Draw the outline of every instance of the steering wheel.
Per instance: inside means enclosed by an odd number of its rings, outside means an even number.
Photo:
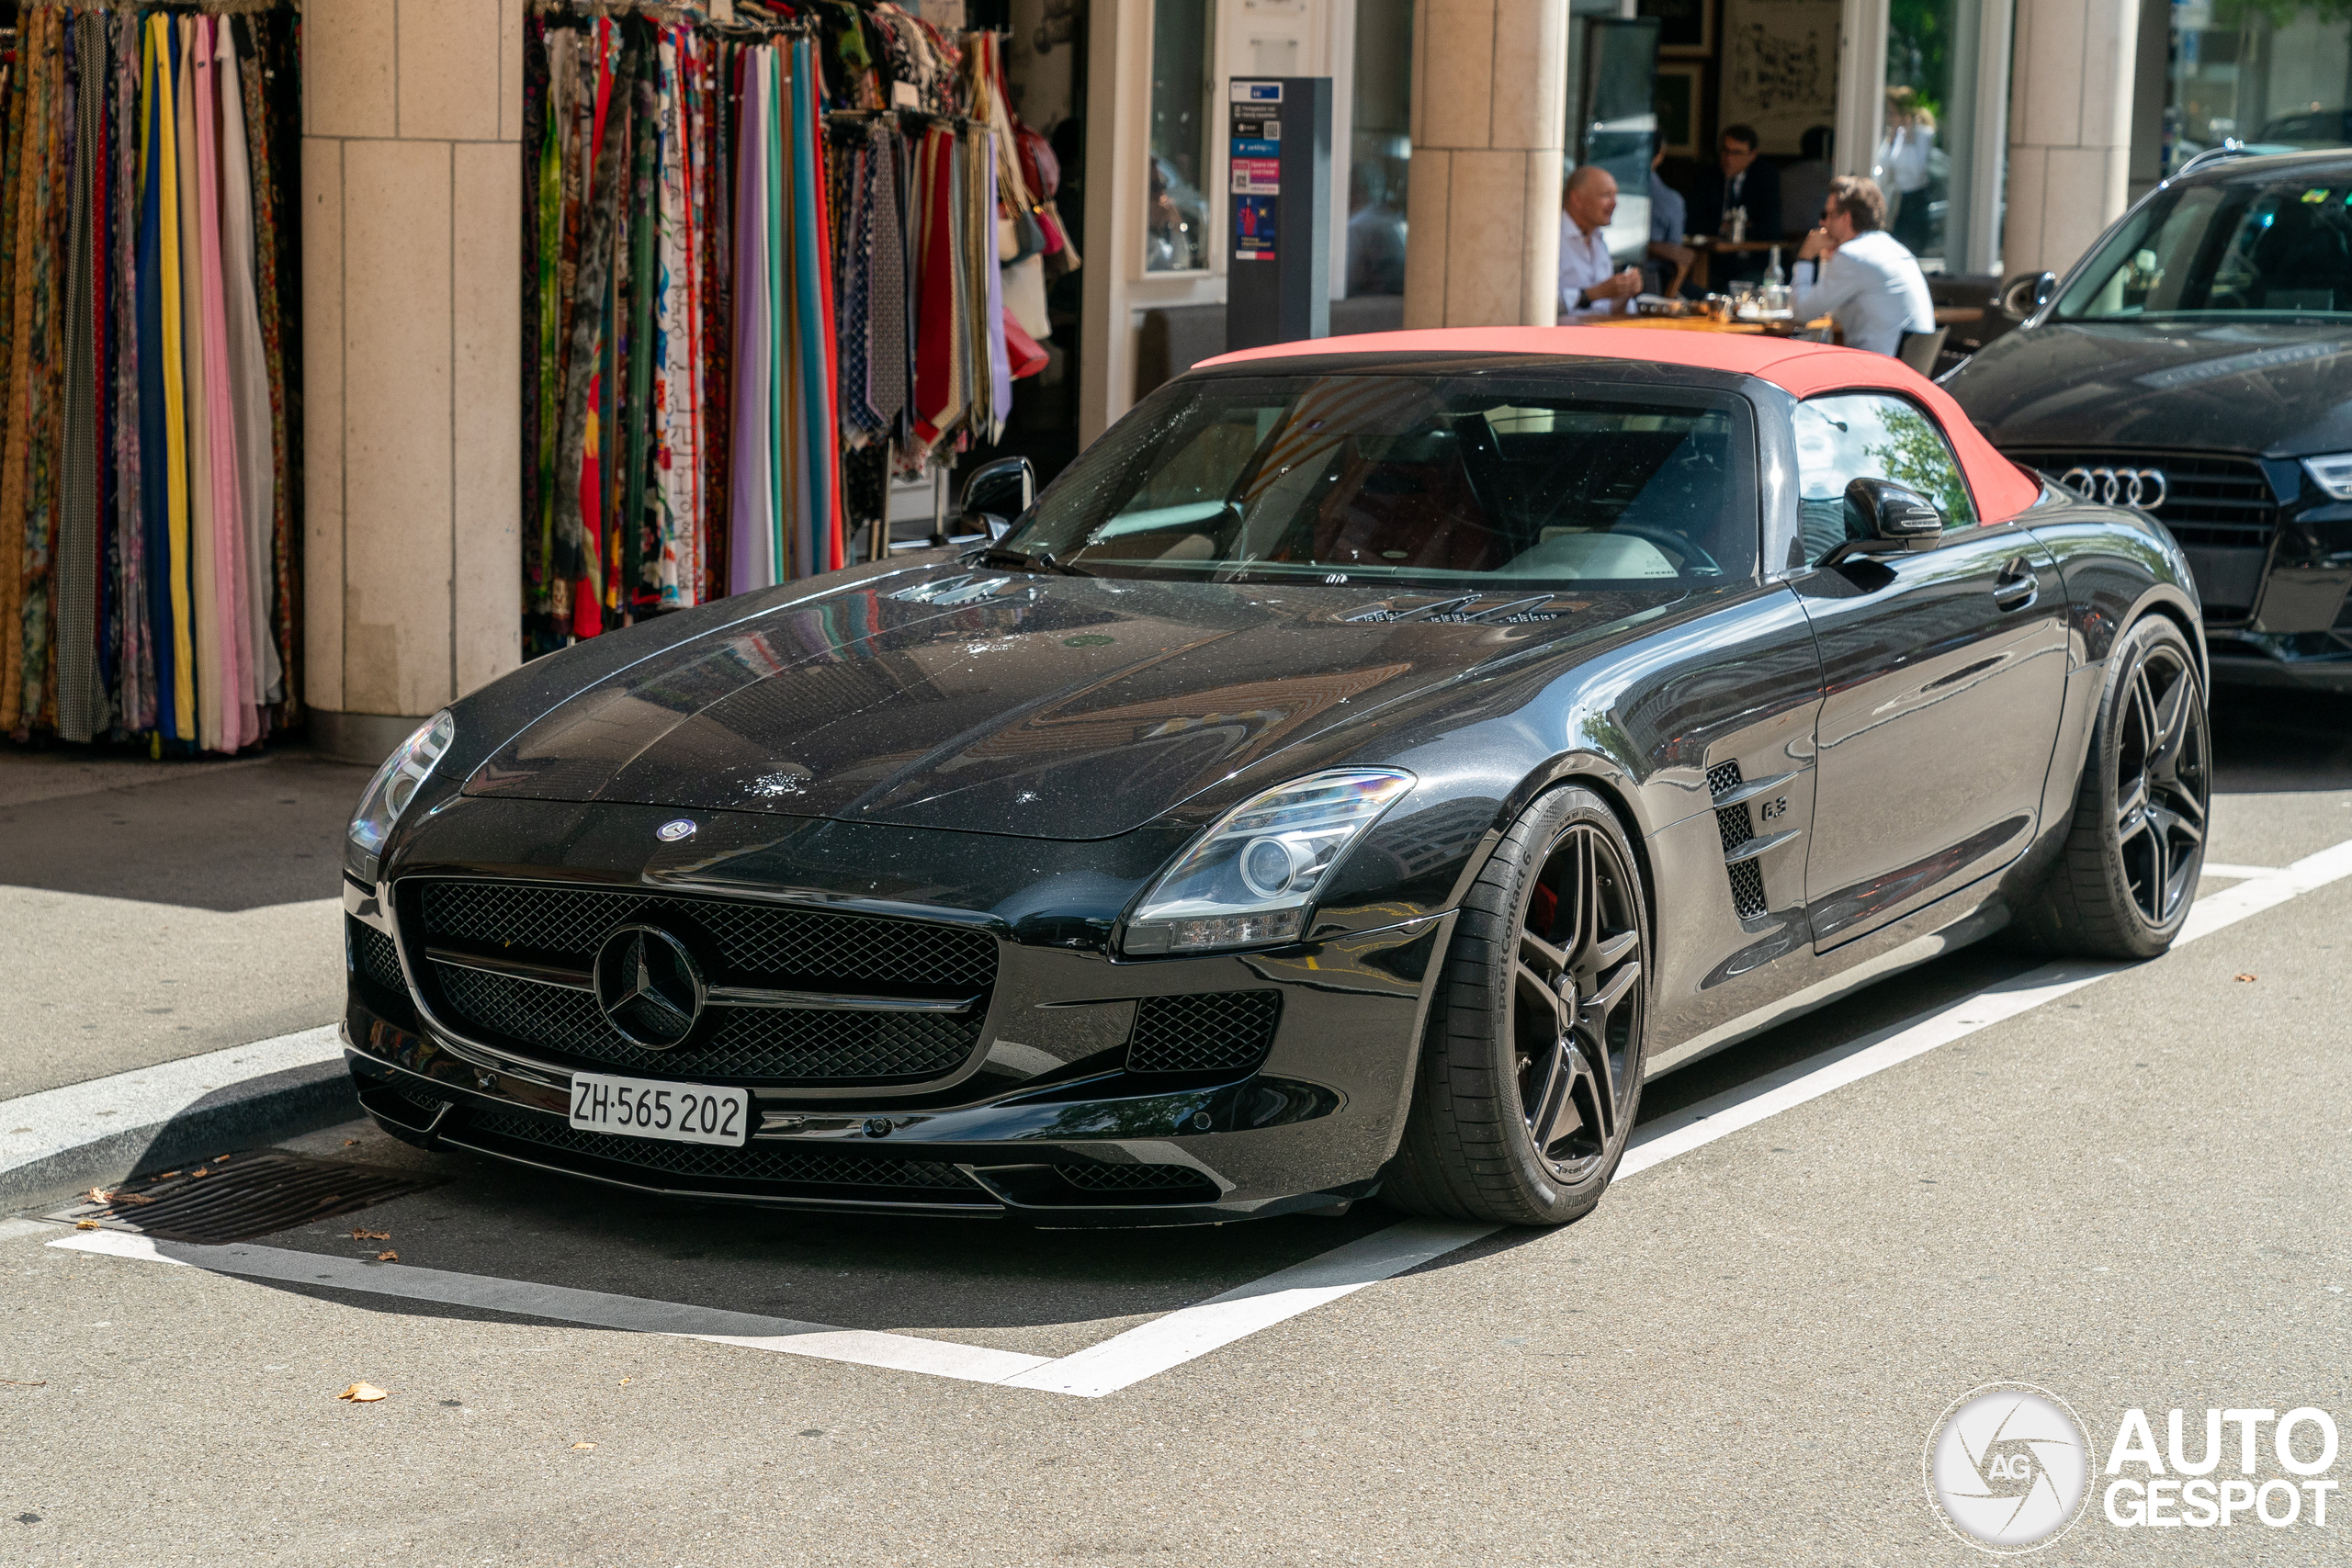
[[[1618,523],[1604,531],[1607,535],[1633,536],[1664,548],[1678,558],[1680,570],[1724,575],[1721,566],[1705,548],[1690,539],[1670,531],[1645,525]]]

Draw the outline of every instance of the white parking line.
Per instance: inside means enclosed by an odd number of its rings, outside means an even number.
[[[1495,1233],[1501,1227],[1408,1221],[1059,1359],[1027,1356],[896,1334],[844,1329],[571,1289],[247,1246],[204,1247],[104,1232],[69,1234],[48,1244],[67,1249],[203,1267],[218,1272],[310,1283],[639,1331],[674,1334],[721,1343],[1082,1397],[1104,1396]],[[2067,961],[2048,964],[1935,1011],[1882,1030],[1656,1121],[1638,1130],[1617,1172],[1621,1180],[1925,1053],[2031,1010],[2134,965]],[[2198,900],[2175,948],[2352,874],[2352,840]]]

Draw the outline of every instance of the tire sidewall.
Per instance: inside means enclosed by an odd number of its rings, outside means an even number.
[[[2101,868],[2109,885],[2109,901],[2126,924],[2126,943],[2142,956],[2154,956],[2166,950],[2186,921],[2194,901],[2192,889],[2170,919],[2159,925],[2148,923],[2132,897],[2116,824],[2120,802],[2118,770],[2122,727],[2122,705],[2137,673],[2154,649],[2168,645],[2180,660],[2196,702],[2194,723],[2209,773],[2207,802],[2210,806],[2211,740],[2206,690],[2191,644],[2171,620],[2160,615],[2149,616],[2133,626],[2113,649],[2088,764],[2094,771]]]
[[[1504,950],[1504,961],[1487,965],[1482,1038],[1486,1068],[1497,1078],[1498,1109],[1507,1117],[1503,1147],[1516,1184],[1531,1207],[1554,1224],[1577,1218],[1595,1206],[1613,1178],[1639,1111],[1641,1067],[1645,1059],[1650,1010],[1645,1001],[1640,1027],[1628,1055],[1634,1083],[1623,1124],[1599,1164],[1579,1181],[1563,1181],[1536,1152],[1520,1100],[1516,1045],[1510,1032],[1513,954],[1530,878],[1536,874],[1561,837],[1580,823],[1598,827],[1612,842],[1625,867],[1636,925],[1643,936],[1644,983],[1655,998],[1655,934],[1639,859],[1616,814],[1592,791],[1570,784],[1543,797],[1524,814],[1505,840],[1513,860],[1501,914],[1484,917],[1498,925],[1490,939]]]

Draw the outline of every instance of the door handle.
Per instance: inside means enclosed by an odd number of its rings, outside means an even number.
[[[1993,596],[1997,606],[2004,612],[2011,613],[2030,607],[2038,598],[2040,582],[2030,565],[2024,558],[2018,558],[2007,565],[1994,581]]]

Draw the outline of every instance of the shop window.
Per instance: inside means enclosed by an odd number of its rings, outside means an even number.
[[[2194,0],[2173,5],[2165,141],[2165,173],[2175,172],[2199,152],[2234,140],[2264,152],[2340,147],[2352,140],[2352,113],[2347,113],[2346,83],[2352,76],[2352,19],[2335,0],[2314,5],[2288,0]]]
[[[1348,296],[1400,295],[1404,291],[1407,196],[1411,150],[1409,125],[1412,0],[1357,0],[1349,172],[1350,194],[1346,240]]]
[[[1146,235],[1146,270],[1152,272],[1199,271],[1210,267],[1209,181],[1214,7],[1209,0],[1154,0],[1148,186],[1149,204]]]

